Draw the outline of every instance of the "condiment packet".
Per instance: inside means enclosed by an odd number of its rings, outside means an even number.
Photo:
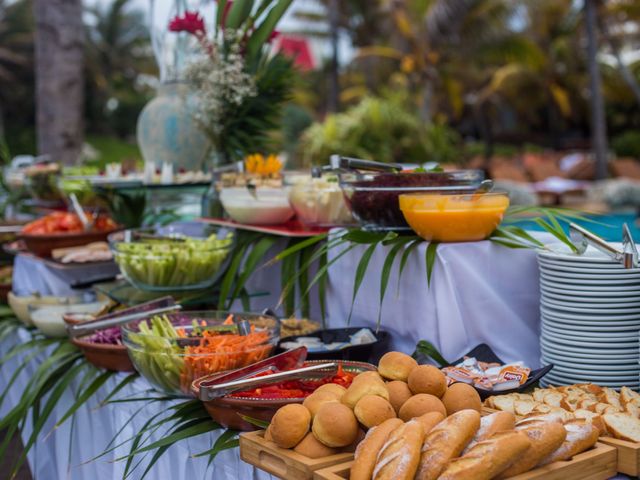
[[[523,362],[516,362],[504,365],[494,363],[480,362],[476,359],[472,357],[465,357],[463,361],[455,366],[442,368],[442,370],[447,377],[449,383],[456,382],[462,382],[474,385],[475,387],[486,390],[501,391],[517,388],[526,382],[529,376],[531,369],[525,366]]]

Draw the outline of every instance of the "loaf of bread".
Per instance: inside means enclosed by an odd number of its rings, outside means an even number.
[[[474,446],[467,454],[450,462],[439,478],[441,480],[489,480],[500,474],[518,459],[530,448],[531,444],[527,436],[520,432],[513,431],[498,433]]]
[[[480,414],[474,410],[463,410],[452,415],[441,422],[427,435],[422,448],[420,462],[416,476],[416,480],[436,480],[445,468],[448,462],[454,458],[458,457],[474,436],[480,427]]]
[[[565,423],[564,427],[567,433],[565,440],[560,447],[541,461],[538,465],[541,466],[558,461],[570,460],[574,456],[592,447],[597,442],[599,435],[599,430],[594,426],[581,419],[576,419]]]
[[[545,458],[557,450],[563,443],[566,438],[567,432],[562,424],[555,422],[538,422],[520,427],[516,430],[526,435],[531,443],[530,448],[503,472],[500,478],[508,478],[528,471],[532,469]]]
[[[481,441],[488,439],[496,433],[504,431],[510,431],[514,429],[516,419],[514,414],[509,412],[499,411],[481,418],[480,427],[472,440],[463,452],[463,456],[471,448]]]
[[[373,474],[372,480],[413,480],[420,461],[420,452],[424,437],[424,430],[420,422],[413,420],[392,431],[386,442],[383,446],[378,455],[377,462]]]
[[[351,468],[350,480],[371,480],[378,455],[390,434],[404,424],[400,419],[395,418],[386,421],[379,425],[369,430],[362,442],[360,442],[355,452],[354,461]]]

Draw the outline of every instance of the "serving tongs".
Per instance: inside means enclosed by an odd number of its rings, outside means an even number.
[[[330,155],[330,164],[320,167],[314,167],[312,170],[312,177],[317,178],[321,177],[323,172],[334,171],[361,171],[359,170],[393,173],[404,170],[404,166],[397,163],[385,163],[369,160],[355,158],[342,156],[337,154]]]
[[[609,257],[614,261],[622,264],[625,269],[640,268],[637,248],[626,223],[623,227],[623,249],[621,250],[615,247],[600,237],[578,225],[570,223],[569,227],[571,240],[576,247],[580,255],[585,253],[589,245],[595,248]]]
[[[71,337],[77,337],[89,334],[99,330],[122,325],[129,322],[181,310],[182,306],[176,303],[172,297],[167,296],[112,313],[98,317],[90,321],[67,326],[67,331]]]
[[[307,348],[303,346],[288,351],[227,374],[219,375],[213,375],[196,380],[193,384],[194,389],[198,388],[200,401],[208,401],[228,395],[234,392],[275,384],[290,380],[313,377],[322,378],[335,375],[338,369],[338,363],[330,362],[310,366],[302,367],[307,356]]]

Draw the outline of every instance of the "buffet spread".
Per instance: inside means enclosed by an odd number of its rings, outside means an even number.
[[[640,413],[638,337],[640,280],[634,239],[605,246],[587,235],[578,247],[555,229],[555,216],[541,221],[555,237],[553,242],[544,241],[507,222],[509,197],[494,190],[479,171],[427,171],[337,157],[330,167],[309,172],[285,172],[277,158],[249,157],[242,172],[213,173],[214,198],[225,210],[226,218],[206,219],[193,225],[124,229],[100,209],[53,212],[22,227],[15,247],[37,259],[79,269],[98,262],[115,262],[125,284],[150,296],[150,300],[126,305],[90,287],[76,295],[64,297],[8,293],[8,303],[17,320],[6,320],[7,329],[23,329],[43,351],[50,347],[73,370],[87,362],[106,375],[140,375],[158,395],[183,402],[191,417],[180,427],[191,434],[173,438],[174,443],[217,428],[228,429],[210,451],[212,462],[220,451],[237,447],[242,460],[277,477],[288,479],[418,480],[429,479],[607,479],[619,473],[640,474]],[[426,289],[432,287],[438,244],[490,240],[500,245],[538,249],[543,310],[541,338],[515,339],[505,363],[487,345],[463,344],[452,357],[472,350],[455,362],[448,362],[433,344],[438,338],[408,338],[414,346],[395,352],[394,325],[373,321],[330,329],[318,318],[282,314],[282,302],[307,303],[311,289],[327,296],[326,276],[346,252],[363,250],[351,273],[331,288],[346,290],[358,316],[358,288],[379,283],[380,298],[374,302],[380,320],[392,270],[398,266],[398,282],[414,250],[424,249]],[[246,281],[264,265],[282,262],[281,282],[263,287],[277,290],[281,303],[258,313],[232,307],[239,301],[251,305]],[[14,406],[2,421],[5,428],[28,414],[29,404]],[[277,243],[272,237],[290,237],[288,247],[272,258],[267,254]],[[375,253],[386,252],[379,273],[367,268]],[[516,345],[519,340],[542,350],[542,357],[535,357]],[[430,320],[415,312],[415,318],[397,320],[414,324]],[[25,398],[35,403],[43,392],[26,390]],[[189,303],[194,292],[203,298],[196,309]],[[398,290],[397,296],[420,296],[422,292]],[[14,358],[17,346],[11,346],[2,363]],[[621,301],[598,301],[602,291]],[[126,458],[130,461],[141,450],[137,443]],[[592,306],[580,311],[580,303],[594,298]],[[87,401],[102,384],[85,391]],[[486,337],[501,337],[499,329]],[[320,298],[324,315],[326,298]]]

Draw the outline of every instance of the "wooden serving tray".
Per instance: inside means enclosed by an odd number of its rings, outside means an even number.
[[[354,458],[354,453],[342,453],[317,459],[313,459],[300,454],[292,450],[279,448],[275,444],[264,439],[264,430],[240,434],[240,456],[242,460],[281,479],[289,480],[313,480],[315,471],[350,461]]]
[[[615,475],[616,471],[616,450],[612,447],[598,443],[593,448],[576,456],[570,461],[558,462],[512,477],[511,480],[605,480]],[[348,479],[353,461],[315,471],[314,480],[341,480]]]

